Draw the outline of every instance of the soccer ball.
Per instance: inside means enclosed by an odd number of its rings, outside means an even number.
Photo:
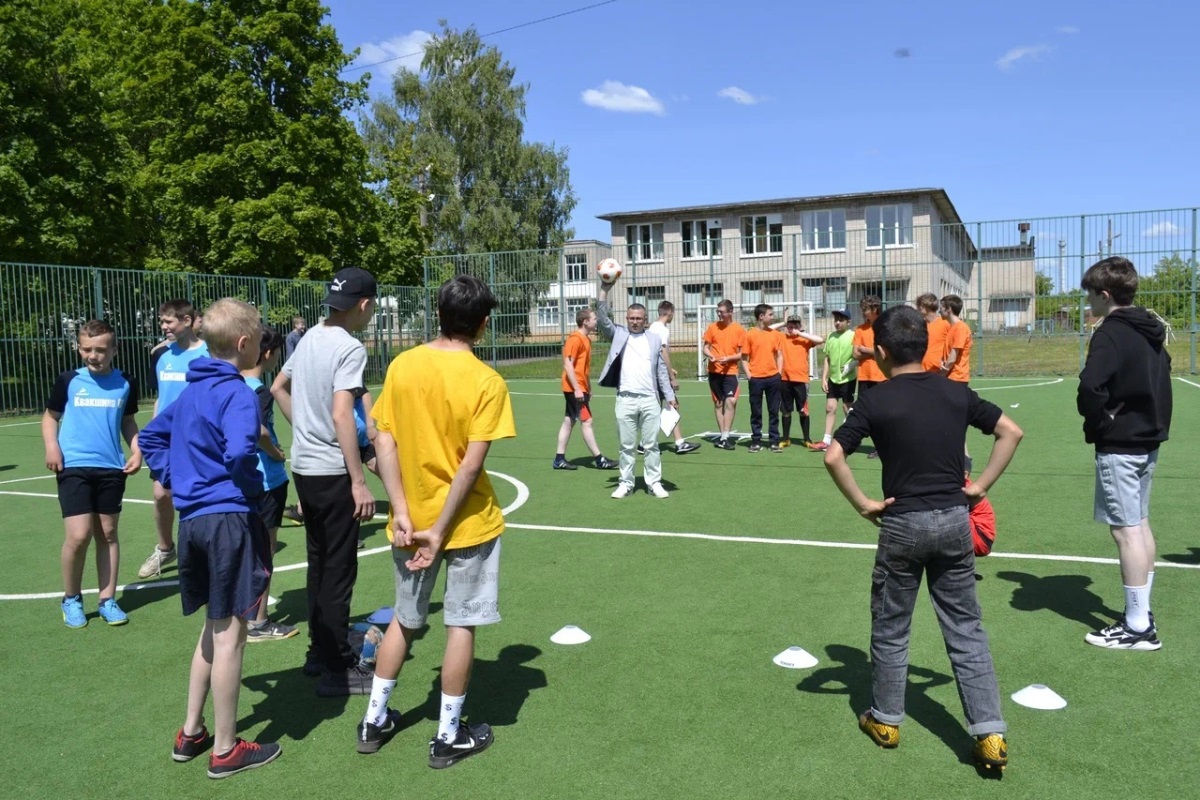
[[[619,263],[614,258],[604,258],[597,266],[597,274],[603,283],[610,284],[616,281],[622,273],[622,269]]]

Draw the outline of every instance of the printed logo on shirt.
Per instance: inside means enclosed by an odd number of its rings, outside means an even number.
[[[117,399],[103,398],[94,398],[83,396],[87,393],[81,390],[73,399],[73,405],[76,407],[88,407],[115,408],[119,407],[121,401]]]
[[[159,373],[159,382],[186,382],[186,373],[161,371]]]

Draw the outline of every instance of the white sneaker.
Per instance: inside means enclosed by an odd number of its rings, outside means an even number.
[[[657,498],[664,499],[669,497],[669,492],[663,487],[661,483],[651,484],[648,491]]]
[[[615,499],[623,499],[632,493],[633,489],[631,486],[622,483],[611,493],[611,497]]]

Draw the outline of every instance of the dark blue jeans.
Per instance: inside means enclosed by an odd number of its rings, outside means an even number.
[[[873,714],[878,721],[898,726],[903,720],[912,614],[923,574],[927,576],[928,588],[945,641],[970,734],[975,737],[1007,730],[1001,714],[998,684],[976,594],[974,571],[975,561],[966,505],[949,509],[884,515],[872,579],[872,616],[871,657],[873,665]]]
[[[771,445],[778,445],[780,441],[779,418],[781,396],[780,392],[781,380],[779,375],[765,378],[749,378],[752,443],[762,443],[762,401],[765,392],[769,418],[769,441]]]

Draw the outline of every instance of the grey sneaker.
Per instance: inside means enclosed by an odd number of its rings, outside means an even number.
[[[701,448],[698,444],[690,442],[684,442],[676,446],[675,450],[676,454],[685,454],[697,451]]]
[[[177,560],[177,552],[175,546],[167,551],[160,550],[156,545],[151,555],[143,562],[138,571],[138,577],[142,579],[161,576],[163,567]]]
[[[750,444],[748,451],[754,453],[759,452],[763,449],[761,444],[756,442]]]
[[[783,447],[779,444],[774,444],[769,447],[771,453],[783,453]]]
[[[247,643],[288,639],[297,635],[299,630],[295,627],[278,623],[268,619],[259,628],[252,624],[248,626],[247,637]]]

